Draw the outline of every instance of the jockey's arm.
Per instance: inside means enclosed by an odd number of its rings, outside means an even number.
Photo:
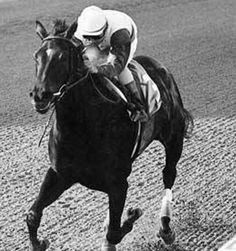
[[[119,30],[112,35],[111,40],[111,53],[116,57],[114,62],[114,66],[117,73],[118,76],[122,71],[126,65],[127,61],[129,57],[131,45],[131,39],[128,30],[124,29],[120,30]]]
[[[127,29],[121,29],[112,34],[110,42],[111,46],[111,48],[110,53],[114,55],[115,57],[114,61],[111,63],[99,69],[99,72],[103,73],[105,75],[111,78],[118,76],[122,71],[126,65],[127,62],[129,57],[131,45],[131,41],[130,34]]]

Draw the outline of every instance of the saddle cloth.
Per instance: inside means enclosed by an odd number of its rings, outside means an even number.
[[[142,93],[143,98],[145,102],[146,110],[148,112],[149,116],[151,116],[158,111],[161,106],[161,102],[162,103],[160,94],[159,90],[157,86],[147,73],[143,67],[136,61],[132,59],[128,66],[132,73],[136,82],[138,88]]]

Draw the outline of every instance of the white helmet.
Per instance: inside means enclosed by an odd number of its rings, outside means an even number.
[[[98,36],[102,35],[107,25],[107,21],[106,17],[103,12],[99,7],[93,6],[89,6],[83,10],[81,14],[78,18],[78,29],[80,32],[82,36]]]

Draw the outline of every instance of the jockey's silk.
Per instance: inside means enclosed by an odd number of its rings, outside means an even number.
[[[114,66],[114,71],[122,84],[124,85],[128,84],[133,81],[133,77],[127,66],[130,62],[134,56],[137,46],[137,29],[136,25],[130,16],[122,12],[114,10],[102,10],[107,20],[107,28],[103,38],[101,41],[97,41],[89,40],[83,37],[83,31],[79,31],[79,25],[76,32],[76,37],[81,40],[85,47],[85,48],[92,47],[96,46],[102,53],[93,53],[100,57],[98,58],[91,55],[88,57],[90,61],[90,66],[89,68],[95,71],[96,65],[98,66],[102,59],[100,56],[107,54],[109,58],[115,59],[111,62],[110,60],[106,61]],[[108,72],[105,76],[111,77]],[[114,55],[116,57],[110,57]],[[91,57],[93,59],[91,62]],[[79,21],[79,16],[78,21]]]
[[[130,54],[130,59],[132,58],[137,46],[137,27],[131,17],[130,17],[126,14],[125,13],[113,10],[103,10],[108,22],[108,26],[103,41],[97,46],[101,49],[99,50],[103,50],[109,48],[110,48],[111,44],[110,45],[112,35],[117,31],[123,29],[127,29],[129,32],[131,36],[131,42],[132,40]],[[78,29],[77,38],[81,40],[85,45],[87,41],[83,38],[78,26]]]

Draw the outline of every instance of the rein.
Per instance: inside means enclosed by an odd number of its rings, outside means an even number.
[[[69,83],[69,81],[65,84],[63,84],[60,88],[58,92],[54,93],[53,92],[53,97],[57,98],[56,99],[56,102],[60,101],[63,96],[71,89],[82,82],[88,77],[89,73],[88,71],[83,77],[76,81],[72,83]]]
[[[107,102],[114,104],[116,104],[120,101],[118,100],[119,101],[114,101],[111,99],[105,96],[99,89],[94,82],[94,81],[91,75],[90,76],[90,77],[93,87],[95,90],[99,95],[103,99]],[[118,94],[118,91],[116,92],[115,93],[119,99],[121,99],[124,103],[125,105],[127,102],[127,101],[125,97],[123,99],[122,94]],[[105,87],[109,89],[108,85]],[[110,86],[110,90],[112,87],[113,86]],[[109,79],[106,80],[110,81]],[[114,93],[114,90],[113,91]]]

